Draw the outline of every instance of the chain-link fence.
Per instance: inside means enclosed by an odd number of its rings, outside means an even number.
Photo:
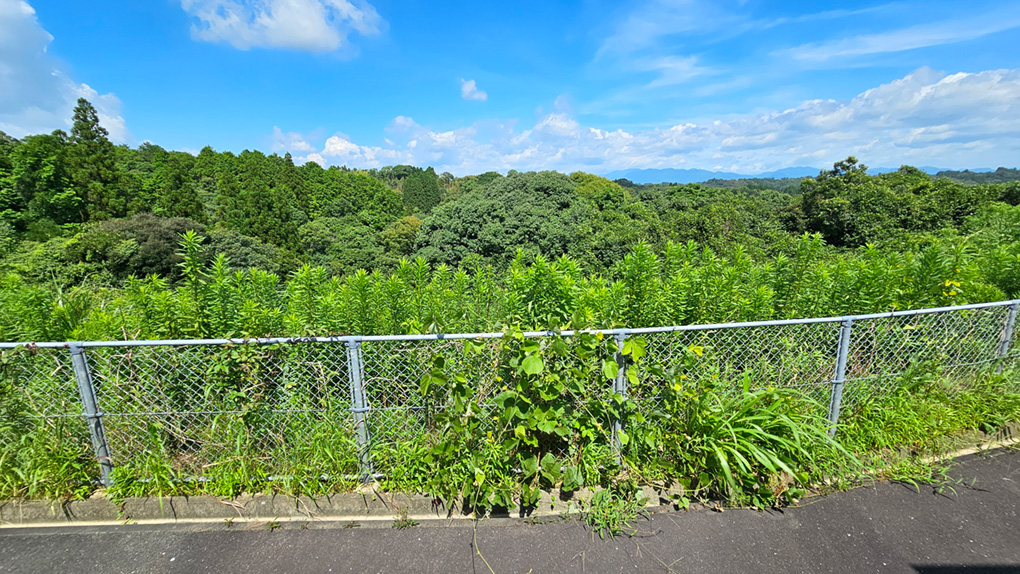
[[[383,336],[283,339],[34,343],[0,343],[0,450],[16,448],[28,433],[44,431],[96,453],[100,479],[108,484],[113,467],[123,467],[139,478],[157,474],[202,480],[254,468],[263,478],[334,476],[355,480],[402,473],[419,462],[436,431],[435,415],[449,404],[441,386],[422,393],[422,378],[439,368],[447,380],[473,384],[480,405],[487,408],[504,384],[499,374],[506,365],[506,333],[480,334]],[[846,317],[655,328],[602,330],[599,336],[603,349],[583,360],[598,361],[616,356],[621,366],[615,378],[598,380],[606,397],[616,392],[643,409],[657,407],[662,387],[680,380],[724,390],[768,387],[797,389],[823,405],[835,431],[840,411],[886,396],[899,378],[917,369],[936,370],[955,390],[964,389],[980,376],[1012,365],[1020,355],[1016,320],[1020,300],[963,306]],[[628,339],[641,340],[646,355],[626,374],[621,352]],[[555,339],[570,345],[574,331],[522,333],[544,345]],[[605,421],[620,431],[622,421]]]

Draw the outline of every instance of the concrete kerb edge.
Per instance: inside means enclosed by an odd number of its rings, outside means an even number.
[[[359,492],[325,495],[317,498],[280,495],[245,495],[229,500],[206,496],[128,499],[119,505],[101,496],[79,501],[0,501],[0,529],[124,525],[170,525],[179,524],[269,527],[273,525],[334,526],[390,525],[397,517],[410,519],[422,525],[439,526],[471,523],[471,517],[434,504],[434,500],[427,496],[380,492],[368,487]],[[588,489],[579,490],[567,498],[561,498],[559,491],[543,492],[539,505],[528,516],[500,515],[486,517],[481,523],[498,524],[557,520],[579,516],[594,493]],[[1018,445],[1020,441],[1017,431],[1011,428],[1005,432],[1009,438],[990,440],[940,456],[925,458],[925,462],[937,462]],[[649,500],[644,509],[652,513],[674,509],[673,492],[644,487],[644,494]]]

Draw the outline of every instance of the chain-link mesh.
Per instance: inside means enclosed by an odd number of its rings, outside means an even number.
[[[404,341],[399,340],[365,341],[362,345],[362,355],[370,446],[374,470],[385,475],[408,472],[421,463],[424,453],[434,444],[442,429],[437,416],[452,406],[451,388],[459,382],[471,388],[471,409],[479,414],[483,422],[482,433],[491,432],[496,438],[512,430],[498,427],[507,423],[493,401],[497,395],[509,389],[508,385],[518,369],[513,362],[525,340],[503,339]],[[543,337],[536,340],[547,368],[556,373],[571,373],[576,379],[585,381],[579,388],[567,389],[559,402],[567,408],[565,416],[575,416],[600,401],[609,401],[613,385],[602,374],[602,360],[612,355],[609,337],[593,344],[591,340],[582,341],[577,337]],[[557,455],[567,455],[565,443],[550,451]],[[612,420],[598,420],[607,434],[612,427]],[[422,382],[428,374],[430,381],[428,391],[423,393]]]
[[[397,469],[413,468],[434,441],[437,429],[435,414],[446,407],[449,401],[449,385],[437,381],[429,394],[422,393],[422,378],[434,369],[440,370],[452,382],[457,375],[471,376],[465,367],[465,362],[474,362],[476,368],[472,382],[481,397],[491,395],[491,387],[495,382],[496,348],[490,340],[478,345],[484,350],[473,359],[465,354],[465,340],[425,340],[421,341],[366,341],[361,345],[364,390],[367,413],[367,422],[373,466],[376,472],[391,474]]]
[[[980,375],[987,372],[998,364],[997,354],[1009,310],[1006,306],[989,308],[957,310],[941,313],[871,319],[854,322],[847,360],[846,383],[843,395],[843,405],[849,407],[866,400],[880,398],[896,389],[905,379],[921,372],[938,372],[939,376],[952,385],[950,391],[965,389]]]
[[[581,383],[571,388],[563,401],[570,416],[593,411],[611,397],[615,383],[603,367],[619,357],[615,336],[599,337],[596,343],[576,335],[561,337],[466,339],[385,339],[264,343],[107,346],[87,346],[86,357],[113,464],[132,476],[212,477],[241,470],[254,477],[363,475],[370,461],[376,472],[389,476],[421,470],[424,456],[441,432],[441,414],[451,407],[453,384],[468,385],[472,401],[497,436],[505,421],[493,402],[519,372],[524,341],[538,342],[538,351],[552,372]],[[797,389],[827,409],[836,380],[842,324],[835,320],[680,330],[669,329],[625,335],[632,347],[645,351],[624,383],[626,395],[642,410],[660,409],[665,386],[711,387],[724,393],[765,387]],[[842,401],[844,410],[885,397],[916,375],[935,373],[950,391],[965,389],[986,372],[1013,367],[1020,358],[1020,328],[1005,337],[1010,307],[997,305],[923,314],[854,319],[849,337]],[[0,351],[0,452],[16,450],[26,437],[47,435],[88,452],[92,447],[69,349],[25,346]],[[608,433],[614,421],[598,419]]]
[[[1020,317],[1015,316],[1014,319],[1015,322],[1012,329],[1012,335],[1011,340],[1003,357],[1004,366],[1016,366],[1020,357],[1020,328],[1017,327],[1016,323],[1020,321]]]
[[[296,343],[281,345],[106,347],[88,349],[88,359],[99,403],[105,412],[104,421],[114,465],[132,468],[144,474],[154,467],[169,469],[175,476],[202,476],[224,470],[216,467],[237,468],[240,464],[262,476],[286,475],[298,469],[315,475],[356,474],[358,470],[351,411],[351,398],[345,346],[336,344]],[[329,447],[333,452],[332,457],[320,457],[309,449]],[[319,468],[307,466],[310,461],[330,461]]]
[[[92,446],[69,354],[66,349],[24,346],[16,348],[0,350],[0,456],[6,465],[19,465],[15,460],[18,454],[25,449],[45,448],[88,460],[92,453]],[[98,466],[90,466],[85,472],[98,477]]]
[[[639,335],[649,343],[639,383],[628,388],[628,396],[644,406],[658,407],[662,385],[683,384],[698,388],[711,387],[724,394],[742,391],[745,384],[752,390],[770,387],[795,389],[820,402],[827,403],[838,350],[839,336],[839,323],[821,323],[768,325],[753,327],[664,332]]]

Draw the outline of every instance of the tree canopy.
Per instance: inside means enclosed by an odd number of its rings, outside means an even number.
[[[393,332],[443,329],[486,330],[513,322],[542,326],[582,323],[644,325],[653,323],[832,314],[1020,296],[1020,181],[1010,181],[1014,170],[933,177],[911,166],[875,177],[853,156],[812,178],[642,185],[581,172],[490,172],[460,177],[404,164],[365,171],[295,162],[290,155],[220,152],[206,146],[197,154],[166,150],[149,142],[135,148],[112,145],[93,105],[79,100],[70,130],[16,138],[0,133],[0,297],[7,303],[0,325],[7,338],[224,335],[228,333]],[[70,292],[79,306],[68,316]]]

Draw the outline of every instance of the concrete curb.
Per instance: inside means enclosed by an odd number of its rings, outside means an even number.
[[[369,484],[358,492],[327,495],[315,498],[304,496],[245,494],[232,499],[223,499],[207,496],[128,499],[119,505],[103,497],[101,492],[86,500],[68,501],[0,501],[0,530],[7,528],[86,526],[129,524],[225,524],[272,525],[300,523],[305,527],[315,523],[341,525],[372,523],[390,526],[397,517],[431,525],[471,522],[471,517],[441,504],[428,496],[381,492]],[[496,514],[485,519],[500,522],[510,518],[513,522],[556,519],[578,515],[586,508],[594,492],[583,488],[567,497],[556,489],[542,493],[539,505],[527,514]],[[1014,424],[997,434],[999,440],[983,440],[977,444],[965,438],[957,446],[972,445],[939,457],[928,457],[926,461],[935,462],[1020,444],[1020,437]],[[643,495],[649,498],[646,508],[650,513],[675,508],[672,496],[677,493],[643,487]]]
[[[224,523],[307,522],[319,521],[342,522],[382,521],[390,523],[399,517],[421,522],[471,521],[470,516],[448,508],[425,496],[382,492],[370,487],[361,492],[337,494],[317,497],[278,495],[243,495],[227,500],[208,496],[129,499],[118,505],[101,496],[79,501],[11,501],[0,503],[0,528],[35,526],[54,526],[112,524],[160,524],[186,522]],[[566,499],[555,490],[542,493],[542,499],[537,508],[526,516],[510,514],[495,515],[494,518],[547,518],[579,513],[593,494],[588,490],[578,491]]]

